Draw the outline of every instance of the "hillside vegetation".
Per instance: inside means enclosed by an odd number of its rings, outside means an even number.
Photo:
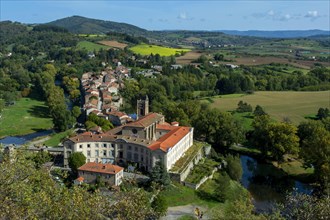
[[[110,32],[110,31],[122,33],[144,35],[142,34],[146,32],[146,30],[140,28],[130,24],[107,21],[87,18],[79,16],[73,16],[69,17],[50,22],[49,24],[62,27],[67,29],[71,32],[73,33],[84,34],[104,34]]]

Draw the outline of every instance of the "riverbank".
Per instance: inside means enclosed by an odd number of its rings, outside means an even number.
[[[255,148],[251,148],[240,146],[234,146],[230,147],[231,152],[232,151],[238,153],[242,155],[246,155],[258,160],[262,160],[265,163],[273,165],[276,169],[278,169],[282,171],[289,176],[296,180],[306,183],[312,183],[314,180],[313,176],[314,172],[314,169],[309,167],[305,167],[304,164],[303,160],[300,159],[291,155],[285,155],[284,157],[284,161],[280,163],[271,160],[262,158],[260,150]]]

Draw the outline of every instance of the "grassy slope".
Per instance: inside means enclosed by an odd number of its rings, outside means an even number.
[[[5,108],[3,112],[2,117],[0,120],[0,138],[5,136],[14,135],[22,135],[35,132],[35,131],[52,128],[53,126],[52,120],[48,114],[48,108],[43,101],[38,101],[33,99],[27,98],[23,98],[17,101],[15,105],[11,106]]]
[[[297,124],[303,120],[306,115],[315,114],[320,107],[329,107],[329,91],[313,92],[295,92],[291,91],[279,92],[271,92],[268,91],[264,92],[256,92],[255,94],[238,97],[231,97],[233,95],[225,96],[212,98],[213,102],[211,106],[219,109],[225,111],[235,110],[239,101],[241,100],[248,103],[252,105],[253,109],[257,105],[261,105],[267,113],[277,120],[282,121],[284,117],[288,117],[294,124]],[[201,100],[205,102],[208,100]]]
[[[103,45],[102,45],[87,41],[80,41],[77,46],[81,49],[85,49],[89,51],[100,50],[101,48],[105,49],[109,49],[111,47]]]
[[[46,146],[50,146],[54,147],[58,146],[58,144],[62,142],[62,140],[70,135],[73,131],[73,129],[69,129],[69,130],[52,135],[50,139],[44,142],[44,143]]]
[[[186,187],[178,183],[174,183],[174,184],[169,187],[169,188],[162,192],[164,195],[168,205],[171,207],[176,206],[180,206],[190,204],[200,205],[203,206],[212,207],[220,203],[217,202],[204,200],[198,197],[195,190],[192,189],[188,187]]]
[[[179,53],[182,51],[186,52],[191,50],[187,49],[180,49],[164,47],[153,45],[144,44],[140,44],[130,48],[134,53],[137,53],[143,55],[157,54],[157,53],[161,56],[169,56],[177,54],[175,53]]]

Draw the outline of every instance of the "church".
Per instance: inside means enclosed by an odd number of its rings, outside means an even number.
[[[86,132],[73,137],[69,138],[63,142],[64,147],[74,152],[82,152],[86,157],[86,162],[107,163],[115,164],[121,166],[126,166],[129,164],[135,164],[138,168],[150,171],[158,161],[163,163],[166,169],[170,170],[175,163],[193,144],[193,127],[179,126],[179,122],[166,123],[163,114],[149,112],[149,101],[147,95],[144,100],[137,100],[137,120],[133,122],[117,127],[104,133],[98,133]]]

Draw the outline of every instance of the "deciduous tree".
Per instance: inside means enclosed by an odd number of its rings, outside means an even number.
[[[86,162],[86,158],[82,152],[75,152],[71,154],[68,160],[70,168],[76,173],[77,173],[79,167],[85,164]]]

